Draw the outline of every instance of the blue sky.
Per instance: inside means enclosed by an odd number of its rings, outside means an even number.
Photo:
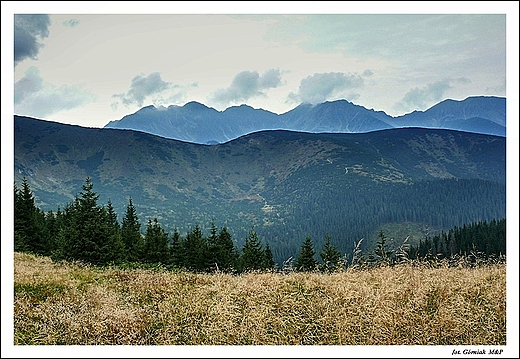
[[[3,27],[10,26],[10,42],[14,39],[12,73],[14,113],[66,123],[100,127],[148,105],[162,106],[181,105],[195,100],[220,111],[232,106],[244,104],[282,114],[303,102],[314,103],[342,99],[395,116],[426,109],[447,98],[461,100],[471,96],[506,96],[507,25],[511,25],[510,4],[493,2],[474,2],[471,6],[472,13],[461,14],[456,2],[450,2],[449,10],[441,3],[429,4],[386,2],[321,2],[277,2],[273,5],[260,2],[201,2],[204,6],[187,2],[182,5],[161,5],[161,12],[149,11],[159,7],[138,2],[122,8],[121,3],[107,2],[94,3],[72,2],[56,6],[35,2],[30,7],[22,2],[12,2],[10,18],[1,19]]]

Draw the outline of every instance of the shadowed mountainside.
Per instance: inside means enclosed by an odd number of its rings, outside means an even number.
[[[110,199],[121,220],[130,197],[135,204],[142,224],[156,216],[170,233],[175,227],[182,234],[197,223],[206,229],[212,219],[219,226],[227,226],[237,242],[242,243],[252,225],[263,240],[268,241],[277,261],[294,256],[306,235],[311,235],[319,246],[327,233],[331,234],[341,252],[349,251],[358,239],[374,237],[374,232],[387,222],[417,223],[426,228],[446,229],[474,221],[505,217],[505,137],[447,130],[414,128],[391,129],[366,133],[307,133],[282,130],[256,132],[225,143],[211,146],[178,141],[131,130],[86,128],[15,116],[15,159],[15,182],[20,183],[23,177],[27,178],[41,209],[54,211],[72,201],[87,177],[91,178],[102,205]]]

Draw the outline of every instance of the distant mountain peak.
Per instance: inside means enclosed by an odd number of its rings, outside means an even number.
[[[139,110],[138,109],[138,113],[140,111],[154,110],[157,108],[153,105],[154,104],[150,105],[144,107]]]
[[[213,109],[199,102],[195,101],[189,101],[191,102],[187,102],[184,106],[181,107],[183,108],[191,110],[204,110]]]
[[[339,99],[335,100],[329,101],[324,102],[324,104],[349,104],[356,105],[351,102],[345,99]],[[357,104],[356,106],[358,106]]]
[[[240,109],[248,109],[255,110],[252,106],[245,104],[241,104],[239,105],[231,106],[227,108],[223,111],[221,112],[229,111],[227,110]]]
[[[414,127],[448,129],[501,136],[505,136],[506,112],[505,98],[489,96],[477,96],[459,100],[446,99],[424,111],[415,111],[401,116],[393,117],[382,111],[376,111],[343,99],[334,100],[316,104],[303,102],[291,110],[281,114],[277,114],[260,108],[256,109],[246,104],[231,106],[221,112],[196,101],[191,101],[182,106],[172,105],[164,111],[151,105],[143,108],[133,114],[125,116],[120,120],[111,121],[104,127],[132,129],[178,140],[203,144],[210,142],[222,143],[249,133],[269,129],[283,129],[301,132],[360,133],[392,128]]]

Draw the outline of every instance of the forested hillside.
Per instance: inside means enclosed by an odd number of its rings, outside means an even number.
[[[87,178],[79,195],[74,202],[67,205],[64,210],[44,212],[35,205],[33,194],[25,177],[20,187],[14,186],[14,250],[20,252],[27,252],[51,257],[55,260],[79,261],[84,263],[98,265],[149,264],[200,272],[220,271],[238,273],[250,271],[273,271],[289,269],[299,271],[334,271],[354,265],[363,264],[371,265],[386,262],[390,264],[409,259],[434,260],[478,254],[480,260],[490,256],[503,257],[506,253],[506,240],[505,219],[498,221],[492,220],[489,224],[485,221],[454,229],[420,242],[416,247],[404,243],[397,249],[390,246],[384,233],[380,230],[375,248],[364,252],[359,245],[350,253],[341,253],[332,243],[332,238],[328,234],[321,250],[316,252],[312,237],[306,237],[293,261],[288,259],[282,263],[275,263],[269,242],[263,245],[252,227],[241,249],[236,248],[227,226],[220,228],[212,221],[210,233],[206,237],[198,225],[182,237],[176,228],[172,234],[167,233],[156,218],[147,221],[145,234],[141,234],[141,223],[131,198],[120,224],[110,200],[106,206],[98,204],[98,195],[93,190],[93,183]],[[316,258],[319,252],[320,261]]]
[[[145,224],[156,218],[167,233],[172,234],[176,229],[182,236],[198,227],[206,237],[214,224],[228,228],[236,248],[241,248],[253,227],[263,247],[269,243],[275,261],[280,263],[295,255],[302,240],[309,235],[320,249],[329,234],[340,253],[350,253],[361,239],[364,250],[373,248],[379,231],[392,225],[396,232],[387,234],[396,244],[413,231],[410,242],[415,245],[428,236],[473,222],[505,219],[505,138],[454,131],[412,128],[396,129],[359,134],[315,134],[284,131],[267,131],[254,133],[220,145],[198,145],[127,130],[83,128],[15,116],[15,182],[20,184],[24,176],[34,193],[36,205],[44,211],[63,211],[81,193],[85,178],[89,177],[102,205],[111,203],[117,218],[121,222],[130,198],[143,225],[142,234],[146,231]]]

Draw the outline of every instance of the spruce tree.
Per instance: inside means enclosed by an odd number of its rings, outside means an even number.
[[[340,263],[341,255],[337,248],[331,244],[331,236],[327,233],[325,243],[321,252],[320,251],[320,256],[323,262],[321,266],[321,270],[330,273],[336,271],[340,267]]]
[[[78,234],[75,223],[75,215],[77,203],[77,197],[76,200],[65,205],[63,212],[59,212],[59,229],[55,241],[54,248],[51,253],[51,257],[54,261],[67,260],[72,260],[76,259],[73,250],[73,241],[77,238]]]
[[[208,254],[208,262],[210,266],[216,266],[215,270],[216,268],[220,269],[218,262],[220,262],[220,255],[218,245],[218,230],[215,224],[214,220],[212,220],[211,225],[210,231],[210,235],[207,239],[208,251],[207,256]]]
[[[49,241],[48,242],[48,246],[47,255],[51,256],[53,252],[57,249],[58,243],[58,239],[63,226],[63,213],[59,206],[55,213],[51,210],[46,213],[45,218],[45,222],[46,230],[48,234]]]
[[[142,258],[144,247],[144,241],[141,234],[141,224],[137,215],[136,209],[130,197],[121,226],[121,236],[125,251],[125,260],[132,262],[138,262],[142,260]]]
[[[31,243],[33,253],[44,255],[48,255],[50,248],[50,241],[49,232],[47,231],[45,213],[37,207],[34,207],[34,224],[36,235],[33,241],[29,242]]]
[[[213,220],[211,224],[210,235],[208,238],[208,266],[213,269],[226,272],[230,272],[235,266],[238,255],[233,243],[231,236],[226,227],[222,228],[219,232]]]
[[[220,231],[217,238],[217,262],[219,269],[225,272],[229,272],[237,268],[237,263],[239,256],[237,249],[236,249],[232,240],[232,237],[227,228],[228,227],[223,227]]]
[[[381,230],[378,235],[379,239],[377,243],[376,242],[376,247],[374,251],[375,256],[375,260],[376,260],[378,264],[390,264],[390,263],[392,259],[393,251],[387,250],[387,245],[386,241],[387,237],[384,234],[382,230]]]
[[[51,254],[54,260],[78,260],[90,264],[101,265],[107,263],[106,250],[106,245],[110,237],[110,229],[107,219],[107,212],[105,208],[97,204],[98,196],[93,190],[93,184],[88,176],[79,195],[74,202],[67,205],[61,221],[62,224],[56,242],[56,248]]]
[[[46,256],[50,254],[52,246],[53,239],[51,238],[49,229],[47,227],[47,217],[46,213],[39,208],[35,207],[35,224],[38,235],[37,239],[34,242],[34,253],[40,254]]]
[[[197,223],[194,228],[187,233],[186,240],[183,242],[184,246],[185,261],[185,265],[187,269],[199,272],[201,271],[205,271],[209,269],[208,256],[208,251],[207,238],[204,237],[200,227]]]
[[[313,246],[312,240],[310,236],[307,236],[301,247],[300,251],[295,262],[295,270],[300,272],[307,271],[314,271],[317,267],[318,263],[314,257],[315,253]]]
[[[73,217],[73,222],[77,232],[75,238],[68,238],[74,258],[91,264],[106,264],[106,257],[104,252],[106,249],[106,243],[111,234],[109,226],[107,222],[107,213],[105,208],[97,204],[99,195],[93,191],[93,185],[89,176],[87,177],[78,198]]]
[[[45,253],[47,245],[44,240],[42,229],[43,224],[41,218],[41,214],[39,210],[35,205],[35,200],[29,184],[25,176],[22,181],[22,185],[19,190],[15,183],[14,190],[14,251],[26,251],[41,254]]]
[[[183,243],[181,240],[177,227],[175,227],[174,232],[171,239],[170,251],[170,255],[172,262],[173,266],[177,268],[181,268],[185,267],[185,256]]]
[[[267,270],[276,270],[276,264],[273,258],[273,256],[272,252],[268,243],[267,242],[264,251],[264,259],[262,267]]]
[[[114,209],[112,203],[109,198],[106,210],[106,218],[109,234],[109,236],[104,244],[103,249],[104,256],[103,261],[106,263],[114,262],[112,263],[120,264],[123,260],[125,256],[125,250],[121,235],[121,229]]]
[[[247,271],[251,271],[263,269],[265,259],[265,255],[260,242],[257,234],[253,227],[249,233],[244,245],[242,249],[242,253],[240,257],[240,271],[244,272]]]
[[[56,247],[56,240],[60,229],[59,228],[60,225],[59,222],[58,214],[53,212],[54,211],[50,210],[44,214],[45,230],[45,235],[47,239],[47,247],[44,255],[50,256]],[[58,212],[59,214],[59,207]]]
[[[168,243],[168,235],[158,222],[157,218],[154,218],[153,222],[149,219],[145,236],[144,257],[147,263],[152,263],[171,264],[170,253]]]

